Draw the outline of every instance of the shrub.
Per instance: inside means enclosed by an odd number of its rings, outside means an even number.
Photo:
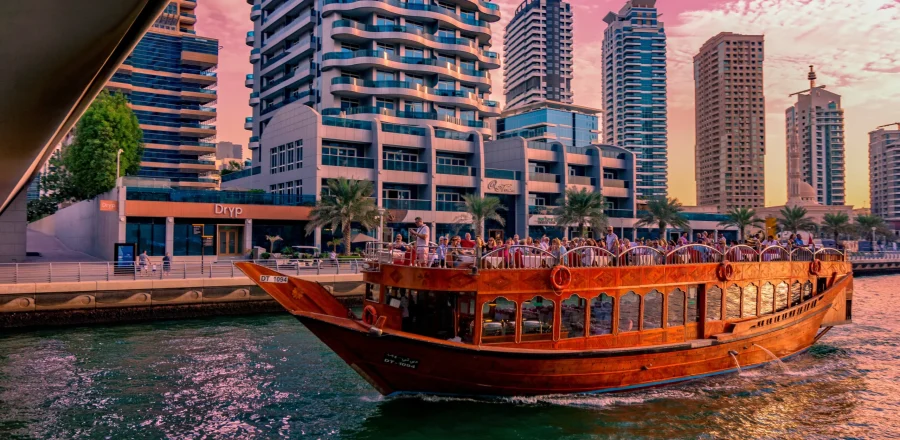
[[[271,257],[271,254],[267,252],[265,252],[260,255],[260,256],[262,259],[267,260]]]

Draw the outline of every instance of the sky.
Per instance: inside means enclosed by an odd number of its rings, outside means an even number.
[[[900,25],[900,0],[658,0],[656,4],[667,32],[669,195],[688,205],[696,204],[694,172],[694,93],[692,58],[706,40],[722,31],[765,35],[764,73],[766,104],[766,206],[782,205],[786,200],[786,175],[785,110],[795,101],[787,95],[808,88],[807,73],[809,64],[815,65],[819,84],[841,95],[845,116],[847,203],[860,207],[869,207],[868,172],[868,133],[878,126],[900,121]],[[250,90],[244,86],[245,75],[252,72],[245,36],[252,27],[247,0],[203,0],[197,5],[197,35],[219,38],[220,44],[218,75],[218,140],[246,144],[251,133],[243,128],[244,118],[252,114],[248,101]],[[610,11],[619,11],[625,0],[569,0],[574,10],[574,98],[577,105],[602,108],[601,40],[606,24],[601,20]],[[502,53],[503,29],[521,0],[493,0],[501,6],[502,20],[493,27],[494,37],[492,50]],[[493,99],[503,102],[502,69],[493,74]]]

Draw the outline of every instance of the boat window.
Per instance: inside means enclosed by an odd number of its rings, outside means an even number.
[[[803,286],[803,300],[805,301],[812,298],[812,292],[813,286],[811,282],[810,281],[806,281],[806,282]]]
[[[640,296],[632,291],[620,297],[619,319],[618,328],[618,333],[630,332],[639,330],[638,326],[640,309]]]
[[[590,336],[612,334],[612,324],[614,305],[614,299],[607,294],[603,293],[598,297],[591,299],[591,317]],[[637,311],[635,310],[634,315],[637,316]],[[620,320],[620,333],[621,331],[621,318]],[[639,306],[639,297],[637,300]],[[632,295],[636,296],[632,291]]]
[[[687,309],[687,318],[686,322],[688,323],[699,322],[698,305],[698,294],[699,286],[689,286],[687,294],[687,301],[686,305]]]
[[[522,307],[522,330],[523,340],[552,340],[554,312],[554,302],[540,296],[536,296],[530,300],[523,302]]]
[[[561,338],[572,338],[585,336],[585,318],[586,300],[577,295],[573,295],[561,302]]]
[[[735,284],[730,285],[732,286],[728,286],[726,294],[726,319],[736,319],[740,318],[740,313],[741,291],[740,287]]]
[[[501,297],[484,304],[483,308],[482,329],[482,343],[515,342],[515,324],[517,307],[516,303],[505,298]]]
[[[756,316],[757,312],[758,292],[758,287],[754,284],[749,284],[743,288],[743,306],[742,317]]]
[[[644,301],[643,330],[653,329],[657,329],[662,327],[663,296],[659,291],[654,290],[644,295]]]
[[[706,302],[706,321],[714,321],[721,320],[722,298],[722,290],[717,286],[713,286],[707,289]]]
[[[772,314],[774,311],[774,297],[775,289],[774,285],[767,281],[761,288],[760,297],[760,315]]]
[[[791,287],[791,301],[790,306],[792,307],[801,304],[801,284],[795,281]]]
[[[680,326],[684,325],[684,311],[685,293],[680,289],[676,289],[668,294],[668,309],[667,326],[670,327]]]
[[[458,335],[463,342],[471,343],[473,338],[474,322],[477,316],[475,293],[459,293],[457,303],[458,310],[457,315],[458,322],[457,326],[458,330]]]
[[[776,311],[780,312],[788,308],[788,284],[783,281],[776,287],[775,301],[776,307]]]
[[[380,285],[371,283],[366,283],[366,288],[365,299],[369,301],[376,302],[376,303],[380,301]]]

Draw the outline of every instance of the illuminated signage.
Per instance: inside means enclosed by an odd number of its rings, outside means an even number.
[[[226,205],[215,204],[214,211],[216,215],[222,215],[227,216],[232,218],[236,218],[242,215],[243,209],[239,207],[230,207]]]

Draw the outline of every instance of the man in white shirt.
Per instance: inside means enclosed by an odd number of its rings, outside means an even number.
[[[416,217],[415,222],[417,229],[410,234],[416,237],[416,263],[420,266],[427,266],[428,256],[428,251],[430,231],[429,227],[422,221],[421,217]]]
[[[611,252],[616,255],[618,254],[617,243],[618,245],[618,238],[614,231],[613,227],[609,226],[607,229],[606,240],[606,248]]]

